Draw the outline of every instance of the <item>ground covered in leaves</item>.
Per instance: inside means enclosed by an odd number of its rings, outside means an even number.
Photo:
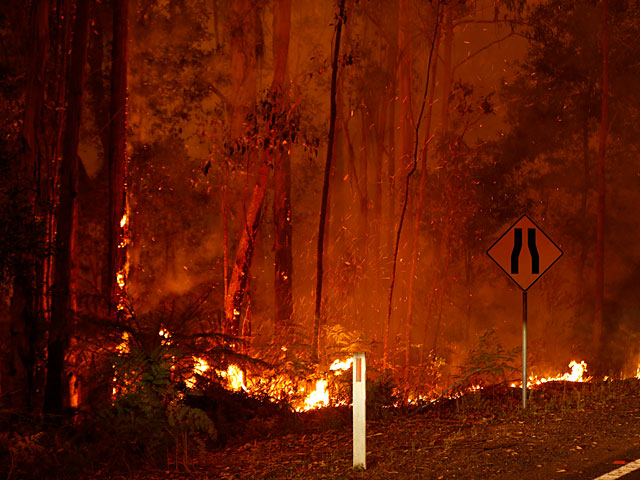
[[[510,479],[514,478],[541,479],[567,478],[572,479],[594,478],[620,463],[640,457],[640,383],[635,379],[598,383],[551,382],[537,387],[532,393],[527,411],[521,409],[521,390],[505,386],[493,387],[455,399],[405,409],[383,408],[370,412],[367,427],[367,471],[355,472],[351,469],[351,417],[348,409],[326,409],[296,416],[288,421],[276,416],[253,421],[265,422],[266,429],[254,430],[254,436],[230,437],[225,446],[205,449],[190,462],[189,469],[152,469],[132,470],[119,476],[95,474],[92,478],[250,479]]]

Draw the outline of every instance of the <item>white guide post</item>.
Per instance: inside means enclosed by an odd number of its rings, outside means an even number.
[[[353,469],[366,469],[366,365],[364,353],[355,353],[353,359]]]

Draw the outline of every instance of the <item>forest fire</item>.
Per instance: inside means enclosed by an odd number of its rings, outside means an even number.
[[[408,410],[464,397],[483,400],[490,393],[527,394],[527,389],[593,391],[629,376],[639,380],[640,241],[640,224],[633,206],[640,203],[637,154],[640,144],[638,54],[633,54],[640,32],[638,1],[585,0],[435,1],[380,0],[335,2],[158,0],[6,0],[0,18],[0,82],[0,320],[0,411],[24,419],[60,418],[79,412],[97,424],[108,410],[119,445],[149,445],[146,459],[168,464],[166,452],[184,450],[185,471],[195,446],[240,438],[236,412],[212,411],[220,403],[255,411],[277,411],[296,418],[344,417],[356,387],[366,387],[369,400],[382,408]],[[20,461],[1,452],[20,452],[21,436],[32,427],[0,435],[0,467],[20,468]],[[119,452],[112,454],[133,466],[142,453]],[[520,341],[517,292],[523,295],[523,337]],[[367,362],[353,364],[352,352],[366,352]],[[487,255],[504,271],[488,268]],[[55,453],[49,465],[64,464]]]
[[[244,374],[240,367],[231,363],[226,370],[222,371],[216,370],[216,372],[221,378],[226,380],[228,388],[233,391],[238,391],[242,390],[247,392],[248,390],[244,382]],[[199,372],[197,373],[201,374],[204,372]],[[194,367],[194,373],[196,368]],[[208,370],[208,363],[207,368]]]
[[[201,358],[197,357],[193,357],[194,364],[192,374],[190,377],[185,380],[186,387],[191,389],[195,388],[197,381],[197,375],[201,376],[205,374],[210,368],[210,367],[207,361]]]
[[[265,395],[275,401],[287,399],[291,402],[291,406],[294,411],[302,412],[325,407],[331,405],[339,405],[339,401],[331,398],[328,387],[329,383],[329,378],[337,376],[348,370],[352,364],[352,359],[342,361],[338,359],[333,362],[328,373],[321,375],[312,375],[308,378],[295,381],[284,375],[277,375],[273,377],[256,376],[246,375],[242,368],[235,364],[230,364],[226,370],[215,370],[216,375],[224,381],[225,387],[231,391],[243,391],[250,395],[263,396]],[[206,375],[210,365],[203,359],[194,357],[193,375],[186,382],[187,388],[195,388],[197,379],[196,375]],[[313,385],[313,390],[307,391],[308,385]]]
[[[582,383],[591,381],[593,377],[586,376],[587,366],[586,362],[573,360],[569,364],[570,372],[563,373],[552,376],[544,377],[538,377],[534,375],[530,376],[527,383],[528,388],[550,382],[560,382],[562,381]],[[510,384],[513,387],[521,387],[522,382],[515,382]]]
[[[305,398],[303,406],[295,407],[295,411],[306,411],[319,408],[325,407],[329,405],[329,394],[326,388],[328,383],[326,379],[319,379],[315,385],[315,389]]]
[[[589,382],[593,377],[584,377],[587,370],[587,364],[583,361],[578,362],[573,359],[569,364],[570,372],[556,375],[555,376],[538,378],[539,377],[530,377],[529,381],[529,385],[539,385],[546,382],[555,381],[582,382]]]

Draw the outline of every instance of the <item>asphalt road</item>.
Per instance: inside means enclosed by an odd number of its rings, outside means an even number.
[[[605,447],[599,452],[593,452],[590,456],[596,461],[592,462],[589,458],[584,458],[583,468],[576,472],[568,473],[566,476],[559,472],[556,478],[560,478],[580,480],[594,479],[605,480],[613,480],[619,478],[626,480],[640,480],[640,448],[636,446],[630,449],[609,451]],[[620,475],[620,473],[614,473],[617,469],[637,460],[639,460],[634,471]]]

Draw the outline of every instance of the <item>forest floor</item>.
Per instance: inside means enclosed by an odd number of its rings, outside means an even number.
[[[352,437],[349,411],[344,409],[326,409],[308,416],[305,431],[289,432],[285,425],[274,424],[268,435],[248,441],[231,441],[223,448],[205,451],[193,461],[189,472],[143,470],[124,476],[107,478],[164,479],[416,479],[591,479],[640,457],[640,383],[636,378],[622,381],[593,383],[550,382],[534,388],[526,410],[521,409],[521,390],[504,386],[484,390],[458,398],[411,409],[380,409],[367,424],[367,471],[352,471]]]

